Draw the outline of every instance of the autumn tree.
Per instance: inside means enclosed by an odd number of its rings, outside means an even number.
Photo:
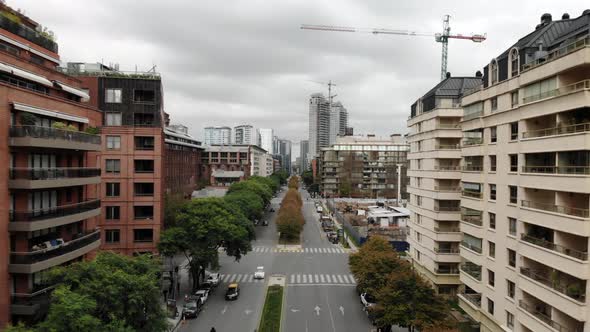
[[[291,188],[286,193],[281,204],[276,221],[278,229],[284,239],[291,241],[299,238],[300,233],[302,231],[305,220],[302,213],[302,201],[301,196],[297,189]]]

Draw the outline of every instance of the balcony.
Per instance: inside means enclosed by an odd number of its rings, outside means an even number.
[[[11,314],[19,316],[34,316],[34,320],[42,318],[48,311],[50,300],[50,295],[55,286],[45,286],[41,287],[37,290],[33,289],[33,293],[13,293],[11,297]]]
[[[585,302],[586,298],[585,289],[586,291],[585,282],[581,281],[576,281],[569,283],[568,279],[577,279],[572,277],[568,278],[564,277],[565,274],[554,270],[551,272],[540,269],[534,269],[527,267],[520,267],[520,274],[533,280],[570,298],[583,303]]]
[[[435,149],[438,150],[458,150],[460,149],[460,145],[458,144],[437,144],[436,146],[435,144]]]
[[[527,173],[553,174],[579,175],[590,175],[590,166],[522,166],[522,172]]]
[[[483,139],[482,137],[478,137],[476,138],[465,138],[462,142],[462,146],[466,146],[479,145],[483,144]]]
[[[535,95],[523,98],[523,104],[525,104],[537,101],[548,98],[555,97],[590,89],[590,80],[584,80],[578,82],[561,87]]]
[[[11,168],[9,171],[10,180],[9,181],[9,188],[14,189],[39,189],[61,187],[95,184],[100,183],[100,179],[101,172],[100,168]]]
[[[460,207],[458,206],[435,206],[434,209],[437,212],[458,212],[460,211]]]
[[[482,172],[483,170],[483,166],[481,165],[468,165],[466,166],[462,166],[462,171],[465,172]]]
[[[9,231],[17,231],[30,232],[43,229],[67,224],[100,215],[101,209],[101,204],[100,200],[91,200],[75,204],[58,206],[46,209],[26,211],[10,211],[9,216],[11,221],[8,225]]]
[[[56,128],[32,126],[11,126],[9,133],[10,138],[9,143],[11,146],[24,147],[34,147],[54,149],[68,149],[88,151],[101,151],[101,136],[88,134],[81,132],[57,129]]]
[[[582,261],[588,261],[588,253],[565,247],[561,245],[548,241],[544,239],[538,238],[525,234],[521,234],[521,240],[553,251],[563,254]]]
[[[465,248],[473,251],[477,253],[482,254],[483,251],[480,245],[479,247],[471,244],[464,241],[462,241],[461,244],[461,246]]]
[[[576,124],[558,127],[554,127],[543,129],[528,131],[522,133],[522,138],[534,138],[543,137],[564,135],[577,133],[590,132],[590,123],[583,123],[579,124]]]
[[[482,280],[481,275],[482,277],[482,267],[478,265],[469,262],[464,264],[460,265],[460,270],[475,279],[479,281],[481,281]]]
[[[464,222],[472,224],[481,227],[483,224],[483,212],[481,211],[471,209],[462,207],[464,208],[461,208],[461,221]]]
[[[25,39],[54,53],[58,53],[58,44],[50,38],[48,34],[37,31],[19,22],[14,21],[0,14],[0,28],[8,31]]]
[[[483,193],[479,191],[470,190],[466,190],[464,189],[461,194],[462,196],[467,197],[473,198],[482,199],[483,195]]]
[[[438,266],[440,267],[435,267],[434,271],[436,274],[447,275],[457,275],[459,274],[459,270],[457,267],[453,266]]]
[[[579,328],[575,327],[573,328],[569,328],[561,324],[554,320],[548,315],[544,312],[537,308],[544,308],[551,311],[556,309],[548,307],[545,305],[533,305],[523,300],[519,300],[519,308],[523,311],[531,315],[545,324],[549,326],[553,329],[559,332],[583,332],[583,328]]]
[[[45,249],[29,252],[11,252],[9,268],[9,273],[25,273],[30,274],[56,266],[81,256],[99,247],[100,243],[100,230],[96,230],[78,238],[49,249]]]
[[[454,255],[459,254],[460,251],[458,247],[450,247],[444,248],[438,247],[440,248],[434,248],[434,252],[438,254],[449,255]]]
[[[551,61],[555,60],[572,53],[578,50],[586,47],[590,47],[590,37],[586,37],[577,40],[569,44],[563,46],[550,52],[545,56],[534,61],[521,66],[521,72],[524,72]]]
[[[481,294],[473,293],[460,293],[459,295],[466,300],[471,304],[477,307],[477,308],[481,308]]]
[[[526,200],[522,200],[521,205],[522,207],[540,210],[563,214],[583,218],[590,218],[590,210],[588,209],[578,208],[553,204],[536,202]]]

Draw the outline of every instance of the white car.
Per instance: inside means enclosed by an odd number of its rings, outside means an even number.
[[[259,266],[254,274],[254,279],[263,279],[265,278],[265,274],[263,266]]]
[[[201,302],[201,304],[203,304],[207,301],[209,293],[207,290],[197,290],[199,291],[195,292],[195,297],[199,298]]]
[[[375,305],[375,301],[373,297],[366,293],[361,293],[360,298],[361,302],[363,305],[363,309],[365,309],[365,310]]]
[[[209,281],[213,286],[217,286],[219,283],[219,273],[210,273],[207,279],[208,283]]]

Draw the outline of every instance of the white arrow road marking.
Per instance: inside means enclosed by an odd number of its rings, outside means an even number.
[[[254,311],[247,309],[243,312],[247,315],[248,315],[252,313]]]
[[[320,310],[321,310],[319,306],[315,305],[317,306],[313,309],[316,311],[317,316],[321,315],[320,314]]]
[[[291,309],[290,308],[291,312],[295,313],[301,311],[298,309]]]
[[[339,309],[342,315],[344,316],[344,310],[343,306],[340,306]]]
[[[225,312],[226,312],[228,307],[226,306],[224,306],[223,311],[222,309],[221,314],[225,314]]]

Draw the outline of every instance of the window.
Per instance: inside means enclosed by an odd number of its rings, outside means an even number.
[[[418,261],[421,261],[421,252],[415,249],[416,257]]]
[[[153,240],[153,230],[151,229],[135,229],[134,232],[134,242],[152,242]]]
[[[508,262],[509,266],[514,267],[516,267],[516,253],[514,250],[508,249],[507,248],[508,258]]]
[[[514,299],[515,295],[515,283],[509,280],[505,280],[507,281],[507,294],[510,298]]]
[[[154,184],[152,183],[134,183],[134,192],[135,196],[153,196],[154,194]]]
[[[515,236],[516,236],[517,230],[517,220],[514,218],[508,217],[509,227],[509,234]]]
[[[491,184],[489,185],[490,193],[490,200],[496,201],[496,184]]]
[[[491,83],[492,85],[498,82],[498,65],[496,59],[492,60],[490,67],[491,75]]]
[[[0,50],[14,55],[17,56],[20,54],[20,50],[12,45],[3,41],[0,41]]]
[[[418,242],[421,242],[422,238],[422,234],[418,232],[416,232],[416,238]]]
[[[153,173],[154,171],[154,160],[134,160],[134,169],[136,173]]]
[[[488,256],[492,258],[495,258],[495,243],[490,241],[488,241]]]
[[[489,218],[489,228],[492,229],[496,229],[496,217],[495,213],[488,212]]]
[[[510,203],[513,204],[517,204],[518,200],[517,193],[517,187],[515,186],[509,186]]]
[[[422,204],[422,197],[420,196],[416,196],[416,201],[418,206],[421,206]]]
[[[421,180],[423,179],[419,178],[416,178],[416,187],[421,187],[421,182],[422,182]]]
[[[105,164],[105,169],[106,173],[120,173],[120,160],[118,159],[106,159]]]
[[[106,183],[106,196],[109,197],[116,197],[120,196],[120,183]]]
[[[497,141],[497,127],[493,126],[495,127],[490,127],[490,142],[492,143],[496,143]]]
[[[107,136],[107,149],[120,149],[121,139],[121,137],[119,136]]]
[[[511,313],[507,311],[506,312],[506,323],[508,328],[513,329],[514,327],[514,315]]]
[[[517,49],[513,49],[510,54],[511,68],[511,76],[513,77],[518,75],[519,71],[519,54]]]
[[[492,316],[494,313],[494,302],[490,299],[488,297],[487,302],[488,311]]]
[[[419,141],[417,142],[416,143],[417,151],[421,151],[422,149],[422,143],[423,142]]]
[[[107,206],[106,209],[106,219],[109,220],[119,220],[120,218],[120,207],[118,206]]]
[[[44,58],[41,57],[33,54],[30,54],[30,61],[38,65],[44,65],[45,61]]]
[[[422,217],[420,214],[416,214],[415,216],[416,218],[416,222],[417,224],[421,224],[422,222],[421,216]]]
[[[489,155],[490,165],[490,171],[492,172],[496,172],[497,162],[496,156],[495,155],[491,155],[490,157]]]
[[[119,243],[120,241],[120,230],[118,229],[109,229],[105,231],[105,239],[106,243]]]
[[[510,156],[509,154],[510,166],[510,172],[517,172],[518,170],[518,155],[516,154],[511,154]]]
[[[138,150],[154,150],[154,147],[155,141],[153,136],[137,136],[134,138],[135,142],[135,149]]]
[[[517,106],[519,102],[519,94],[518,90],[511,93],[511,103],[512,107]]]
[[[490,99],[491,103],[491,110],[492,112],[497,110],[498,106],[498,102],[497,97],[494,97]]]
[[[523,91],[524,95],[523,102],[526,103],[531,102],[542,99],[555,96],[557,93],[557,81],[556,77],[552,77],[547,79],[534,83],[524,87]]]
[[[510,139],[513,140],[517,140],[518,138],[518,133],[519,129],[518,122],[512,122],[514,123],[510,123]]]
[[[495,273],[491,270],[488,269],[488,285],[492,286],[493,288],[495,285]]]
[[[153,219],[154,213],[154,211],[153,206],[134,206],[134,219]]]
[[[138,89],[134,90],[134,97],[133,99],[134,103],[154,103],[155,101],[155,90],[136,90]]]
[[[120,89],[106,89],[105,92],[105,102],[108,103],[121,103],[122,101],[122,90]]]
[[[105,113],[105,122],[106,126],[121,126],[122,124],[122,114],[120,113],[109,112]]]

